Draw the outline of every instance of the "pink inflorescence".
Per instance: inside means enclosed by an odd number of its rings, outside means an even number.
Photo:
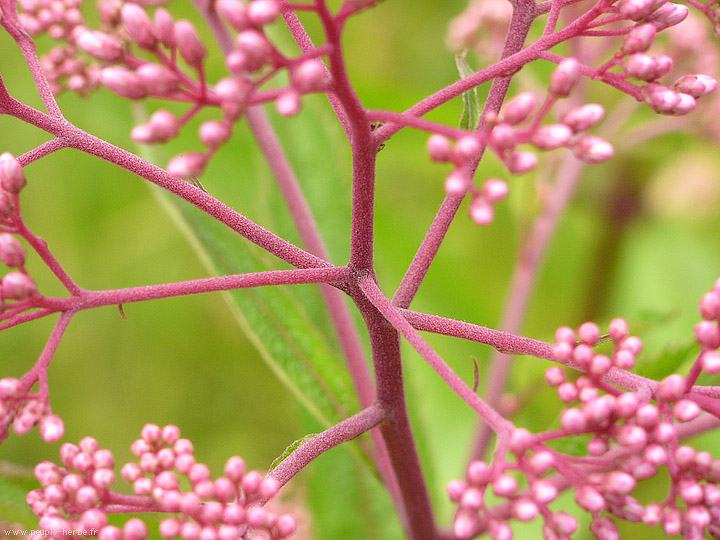
[[[667,376],[654,388],[623,391],[608,383],[611,370],[630,370],[643,347],[640,339],[629,335],[628,324],[622,319],[614,319],[605,335],[595,323],[587,322],[576,330],[566,327],[558,328],[552,356],[556,362],[581,370],[584,374],[570,381],[560,366],[549,367],[545,375],[546,382],[556,389],[559,399],[568,405],[560,417],[560,430],[536,434],[519,427],[505,435],[505,446],[516,459],[498,458],[492,465],[478,460],[470,463],[464,480],[454,480],[448,484],[448,497],[459,506],[454,523],[454,535],[459,539],[470,539],[487,532],[492,540],[510,540],[514,535],[509,520],[530,521],[539,518],[543,520],[543,539],[566,540],[579,528],[575,518],[550,506],[563,489],[572,489],[578,506],[592,515],[591,531],[598,540],[620,538],[614,520],[619,519],[661,526],[667,535],[680,535],[686,540],[720,536],[720,459],[682,443],[683,426],[703,415],[703,399],[697,399],[691,388],[698,371],[694,369],[686,376],[675,374]],[[720,328],[720,278],[710,292],[702,297],[699,307],[703,320],[695,327],[695,337],[701,349],[696,366],[710,374],[720,373]],[[639,482],[661,473],[671,479],[668,496],[658,502],[642,503],[633,494]],[[579,436],[588,437],[584,456],[566,455],[544,445],[549,440]],[[606,339],[612,342],[612,352],[607,354],[596,350]],[[490,490],[493,494],[493,507],[485,499]]]
[[[277,480],[255,471],[248,471],[241,457],[231,457],[226,463],[223,476],[213,479],[207,465],[196,462],[191,441],[180,437],[180,430],[172,424],[164,427],[148,424],[143,427],[141,438],[132,443],[131,450],[139,460],[122,465],[121,476],[132,484],[135,496],[121,495],[110,490],[115,479],[113,454],[108,450],[102,449],[92,437],[85,437],[77,446],[66,442],[61,448],[60,455],[63,466],[44,461],[35,468],[35,476],[43,487],[29,493],[27,500],[35,514],[39,516],[41,529],[60,531],[48,538],[64,538],[62,531],[74,530],[82,537],[93,536],[103,540],[144,540],[151,534],[146,524],[139,518],[128,519],[122,527],[108,524],[108,513],[147,512],[172,514],[161,521],[158,531],[163,538],[182,538],[186,540],[233,540],[256,537],[278,540],[290,537],[296,530],[296,519],[287,513],[277,516],[262,505],[279,491],[280,485]]]

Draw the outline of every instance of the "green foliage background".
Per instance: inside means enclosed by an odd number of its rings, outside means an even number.
[[[221,293],[125,305],[126,321],[111,307],[77,314],[50,368],[51,404],[67,423],[67,442],[90,434],[115,453],[118,464],[130,458],[129,446],[145,422],[174,423],[195,443],[197,457],[219,473],[226,458],[237,453],[262,471],[293,441],[321,427],[296,402],[245,335]],[[638,372],[656,377],[687,366],[694,353],[691,330],[698,319],[696,302],[720,274],[719,166],[715,141],[674,133],[639,148],[616,146],[617,158],[590,169],[549,251],[523,334],[550,341],[556,326],[593,319],[602,324],[624,315],[647,346]],[[88,289],[116,288],[204,277],[209,273],[184,231],[142,180],[94,158],[65,149],[27,167],[28,186],[22,195],[23,215],[79,284]],[[385,2],[350,22],[345,39],[350,77],[366,107],[401,111],[457,78],[454,56],[443,46],[447,22],[465,7],[461,0]],[[523,227],[538,205],[533,174],[511,179],[511,199],[497,208],[497,220],[488,228],[474,226],[463,207],[412,308],[492,326],[497,325]],[[376,263],[381,288],[392,295],[443,197],[443,180],[448,168],[430,163],[424,150],[426,135],[406,130],[393,137],[378,157]],[[269,110],[302,181],[336,263],[346,262],[349,251],[349,151],[322,98],[309,97],[299,118],[279,119]],[[322,457],[289,488],[289,501],[313,506],[312,539],[400,538],[399,529],[376,482],[357,455],[342,448]],[[405,358],[411,412],[440,523],[449,524],[453,513],[444,493],[444,484],[462,474],[475,423],[472,413],[410,349]],[[230,144],[215,157],[202,180],[209,192],[268,228],[298,242],[276,187],[245,126],[240,124]],[[56,460],[59,444],[47,445],[35,433],[10,437],[0,449],[0,519],[33,526],[20,484],[32,486],[31,467],[42,459]],[[138,151],[128,136],[134,124],[133,106],[103,90],[86,99],[64,94],[59,102],[69,120],[118,146]],[[516,416],[517,423],[538,431],[553,425],[559,411],[553,394],[537,382],[546,364],[533,358],[516,358],[510,387],[531,403]],[[0,334],[0,376],[21,376],[34,363],[55,321],[54,316]],[[13,96],[41,108],[26,67],[12,40],[0,34],[0,71]],[[474,355],[483,370],[491,353],[487,348],[436,336],[426,337],[467,381],[472,381]],[[0,117],[0,150],[20,154],[48,139],[46,135],[12,118]],[[197,150],[196,121],[176,140],[152,154],[161,166],[176,152]],[[66,294],[33,254],[27,265],[45,295]],[[299,294],[315,303],[305,306],[307,317],[322,335],[331,336],[314,287]],[[463,107],[459,98],[428,117],[455,126]],[[610,203],[618,197],[631,205],[630,218],[620,226]],[[506,174],[492,156],[487,158],[477,178]],[[215,52],[209,68],[210,81],[222,76],[222,60]],[[248,257],[247,244],[240,240],[227,248],[241,260]],[[633,539],[654,538],[655,531],[630,528]],[[699,182],[701,187],[682,204],[670,204]],[[190,16],[189,5],[174,1],[171,6]],[[318,27],[306,17],[311,34],[319,41]],[[700,444],[711,448],[717,438],[704,437]],[[595,100],[607,89],[593,85]],[[653,117],[640,110],[641,122]]]

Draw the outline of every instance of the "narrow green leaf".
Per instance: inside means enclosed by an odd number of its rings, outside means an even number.
[[[481,106],[477,89],[475,87],[462,94],[463,107],[461,117],[458,128],[469,131],[474,131],[477,127],[479,123],[481,111]],[[466,60],[467,49],[455,57],[457,69],[461,79],[472,75],[474,71]]]

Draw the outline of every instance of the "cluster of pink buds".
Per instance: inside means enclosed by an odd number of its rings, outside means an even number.
[[[553,360],[585,373],[570,381],[560,366],[553,366],[546,371],[545,380],[556,389],[560,400],[571,406],[561,414],[559,430],[534,434],[523,428],[516,428],[504,435],[501,445],[514,455],[514,461],[500,455],[493,464],[473,460],[468,466],[465,479],[451,481],[448,485],[449,498],[458,505],[453,532],[458,539],[471,539],[487,532],[492,540],[511,540],[514,536],[509,520],[528,521],[543,519],[543,539],[548,540],[568,540],[578,528],[578,521],[567,513],[549,508],[562,490],[573,489],[576,504],[592,516],[591,531],[598,540],[616,540],[619,536],[616,519],[661,526],[666,535],[681,535],[684,540],[701,540],[707,534],[720,539],[720,460],[707,453],[682,444],[683,427],[700,416],[704,407],[712,414],[718,414],[701,396],[692,393],[692,386],[700,371],[712,374],[720,373],[720,278],[701,300],[699,307],[703,320],[695,327],[695,337],[702,350],[688,376],[673,374],[666,377],[653,389],[648,387],[624,392],[607,382],[613,371],[632,369],[642,348],[641,340],[629,334],[627,322],[620,318],[611,321],[607,335],[603,336],[598,326],[588,321],[575,331],[567,327],[557,329]],[[661,469],[671,480],[668,496],[658,502],[641,503],[633,494],[640,481],[657,476]],[[563,454],[546,446],[547,441],[580,435],[588,436],[585,457]],[[613,343],[612,353],[607,354],[595,351],[607,338]]]
[[[29,301],[37,294],[37,287],[33,280],[28,275],[24,267],[26,254],[25,250],[18,240],[9,232],[1,232],[0,237],[0,260],[7,266],[14,270],[6,274],[2,279],[0,291],[0,314],[8,307],[8,300],[16,302]],[[18,204],[18,195],[26,184],[26,180],[22,167],[16,158],[9,153],[6,152],[0,155],[0,230],[12,231],[12,224]]]
[[[21,381],[10,377],[0,379],[0,441],[7,438],[11,424],[15,434],[22,435],[27,433],[39,423],[40,434],[43,440],[49,443],[58,441],[64,434],[64,424],[59,416],[51,414],[47,401],[29,393]]]
[[[75,27],[83,22],[83,17],[79,9],[82,4],[81,0],[23,0],[18,3],[22,10],[20,14],[20,21],[28,32],[34,35],[46,33],[55,40],[66,39]]]
[[[141,437],[132,444],[131,449],[139,461],[125,464],[121,469],[121,476],[132,484],[135,495],[123,495],[109,490],[115,479],[113,454],[108,450],[100,449],[96,440],[87,436],[77,446],[66,442],[61,448],[60,457],[64,467],[48,462],[39,463],[34,474],[43,487],[29,493],[27,500],[33,510],[40,518],[40,527],[46,530],[64,531],[75,530],[83,537],[93,536],[103,540],[145,540],[151,534],[146,524],[138,518],[129,519],[122,527],[108,524],[108,512],[157,512],[174,515],[162,520],[158,528],[162,538],[182,538],[186,540],[238,540],[242,538],[264,538],[274,540],[286,539],[296,531],[296,521],[290,514],[277,515],[262,506],[279,491],[280,485],[276,480],[254,471],[247,471],[245,463],[240,457],[232,457],[226,462],[223,475],[213,480],[207,465],[197,462],[193,454],[193,444],[187,439],[181,438],[179,429],[172,425],[161,427],[148,423],[142,430]],[[50,538],[63,538],[61,533]]]
[[[673,67],[673,59],[666,55],[651,56],[647,51],[653,43],[657,33],[684,20],[689,10],[684,6],[676,5],[669,2],[658,2],[654,0],[629,0],[618,4],[619,13],[638,23],[626,35],[620,50],[606,67],[617,64],[621,66],[627,76],[649,83],[642,87],[642,97],[653,110],[661,114],[672,115],[685,115],[695,108],[697,99],[714,91],[717,87],[717,81],[705,75],[692,75],[680,78],[671,88],[656,82],[671,71]]]

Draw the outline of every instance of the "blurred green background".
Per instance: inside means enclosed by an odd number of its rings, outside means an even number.
[[[632,122],[607,135],[616,145],[617,158],[589,169],[557,233],[540,276],[523,334],[549,341],[558,325],[576,326],[590,318],[603,325],[616,316],[625,316],[646,346],[638,371],[658,378],[676,368],[685,369],[693,354],[692,329],[698,318],[696,302],[720,274],[720,176],[716,140],[674,132],[637,147],[629,144]],[[174,423],[195,443],[196,456],[218,473],[229,455],[243,455],[251,467],[265,471],[288,444],[307,433],[311,423],[242,332],[220,293],[125,305],[126,321],[113,306],[76,315],[54,358],[50,371],[51,405],[65,420],[67,442],[90,434],[115,453],[118,464],[130,458],[129,446],[145,422]],[[22,195],[23,216],[80,285],[89,289],[117,288],[204,277],[209,274],[188,240],[145,182],[122,170],[79,152],[65,149],[27,167],[28,186]],[[366,107],[401,111],[458,78],[453,55],[444,45],[447,23],[465,8],[464,1],[386,1],[349,22],[345,39],[350,77]],[[490,326],[498,324],[519,241],[539,206],[535,173],[510,179],[510,200],[498,206],[496,222],[484,229],[469,220],[465,203],[412,308]],[[442,199],[447,166],[431,164],[425,152],[426,134],[405,130],[393,137],[378,157],[376,236],[376,259],[379,284],[389,296],[396,288]],[[279,119],[269,110],[303,183],[336,264],[346,262],[349,251],[350,165],[348,148],[323,99],[309,96],[298,118]],[[411,349],[405,359],[410,408],[440,523],[449,524],[453,512],[444,495],[444,484],[462,474],[476,419]],[[245,126],[240,123],[230,144],[220,151],[201,180],[208,191],[257,222],[296,241],[284,205]],[[337,474],[323,501],[310,475],[302,475],[293,493],[300,500],[310,498],[323,515],[316,521],[313,538],[391,538],[398,534],[394,521],[355,528],[348,516],[336,515],[350,454],[342,449],[320,460]],[[124,148],[139,151],[129,138],[135,109],[103,89],[85,100],[66,93],[58,99],[67,118],[77,125]],[[0,376],[21,376],[37,359],[57,317],[50,317],[0,334]],[[0,71],[13,97],[41,108],[26,66],[13,42],[3,32],[0,36]],[[486,347],[435,336],[426,337],[466,381],[472,381],[474,356],[484,370],[491,352]],[[546,362],[524,357],[514,359],[510,390],[535,403],[555,403],[554,395],[538,382]],[[43,445],[35,431],[25,436],[11,436],[0,449],[0,461],[30,467],[42,459],[56,459],[59,444]],[[20,154],[47,140],[46,134],[4,115],[0,120],[0,150]],[[152,154],[161,167],[174,153],[198,150],[197,120],[185,128],[181,137]],[[557,406],[530,406],[516,416],[517,424],[541,431],[556,422]],[[47,296],[66,293],[32,253],[27,267]],[[458,99],[429,115],[434,120],[456,126],[462,109]],[[630,98],[607,97],[607,88],[597,84],[588,86],[589,98],[623,108]],[[488,156],[476,179],[507,175],[494,157]],[[523,71],[523,80],[541,89],[548,66]],[[212,50],[208,72],[211,82],[223,76],[222,58]],[[641,108],[633,121],[640,126],[656,118]],[[170,8],[191,17],[189,5],[173,1]],[[19,504],[6,519],[29,519]],[[311,34],[320,42],[317,24],[304,16]],[[241,258],[246,245],[238,238],[237,253]],[[39,48],[46,51],[50,42],[41,38]],[[651,532],[633,530],[633,539]],[[161,105],[150,100],[148,112]],[[278,38],[289,42],[278,26]],[[199,118],[217,117],[212,111]]]

